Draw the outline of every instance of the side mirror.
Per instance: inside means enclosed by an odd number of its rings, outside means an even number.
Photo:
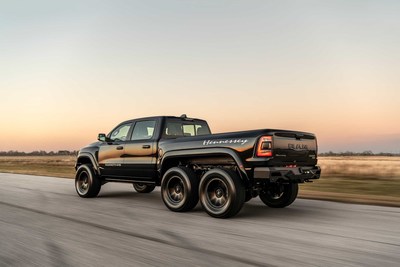
[[[102,142],[106,142],[107,140],[107,138],[105,134],[103,133],[99,133],[98,136],[98,140]]]

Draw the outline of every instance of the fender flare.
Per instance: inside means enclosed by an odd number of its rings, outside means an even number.
[[[93,168],[97,175],[101,174],[100,173],[98,161],[96,159],[91,153],[85,152],[83,152],[79,154],[75,165],[75,169],[76,171],[78,167],[78,163],[80,159],[84,158],[88,158],[92,164]]]
[[[247,182],[250,180],[247,174],[242,161],[238,154],[234,150],[227,148],[203,148],[201,149],[193,149],[181,150],[169,151],[165,152],[162,156],[160,156],[157,162],[157,169],[159,173],[161,178],[163,174],[162,171],[162,167],[165,161],[172,158],[183,157],[199,156],[216,155],[227,155],[232,158],[235,162],[238,168],[240,173],[240,177]]]

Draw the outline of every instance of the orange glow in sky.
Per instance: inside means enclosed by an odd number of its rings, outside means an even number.
[[[114,1],[95,5],[78,1],[37,1],[21,5],[12,1],[0,4],[0,91],[0,151],[15,150],[25,151],[42,150],[75,150],[95,140],[99,132],[108,132],[119,122],[133,118],[156,115],[180,115],[185,112],[188,116],[206,119],[214,132],[233,131],[264,128],[280,128],[313,132],[317,134],[320,151],[349,151],[400,152],[400,32],[400,3],[393,1],[343,2],[309,1],[305,2],[235,1]]]

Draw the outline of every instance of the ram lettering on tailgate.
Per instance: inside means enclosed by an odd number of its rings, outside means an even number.
[[[289,143],[288,145],[288,149],[299,150],[308,150],[308,146],[305,144],[293,144]]]

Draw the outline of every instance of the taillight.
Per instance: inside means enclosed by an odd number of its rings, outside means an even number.
[[[271,157],[272,155],[272,136],[262,136],[259,141],[258,144],[256,155],[259,157]]]

